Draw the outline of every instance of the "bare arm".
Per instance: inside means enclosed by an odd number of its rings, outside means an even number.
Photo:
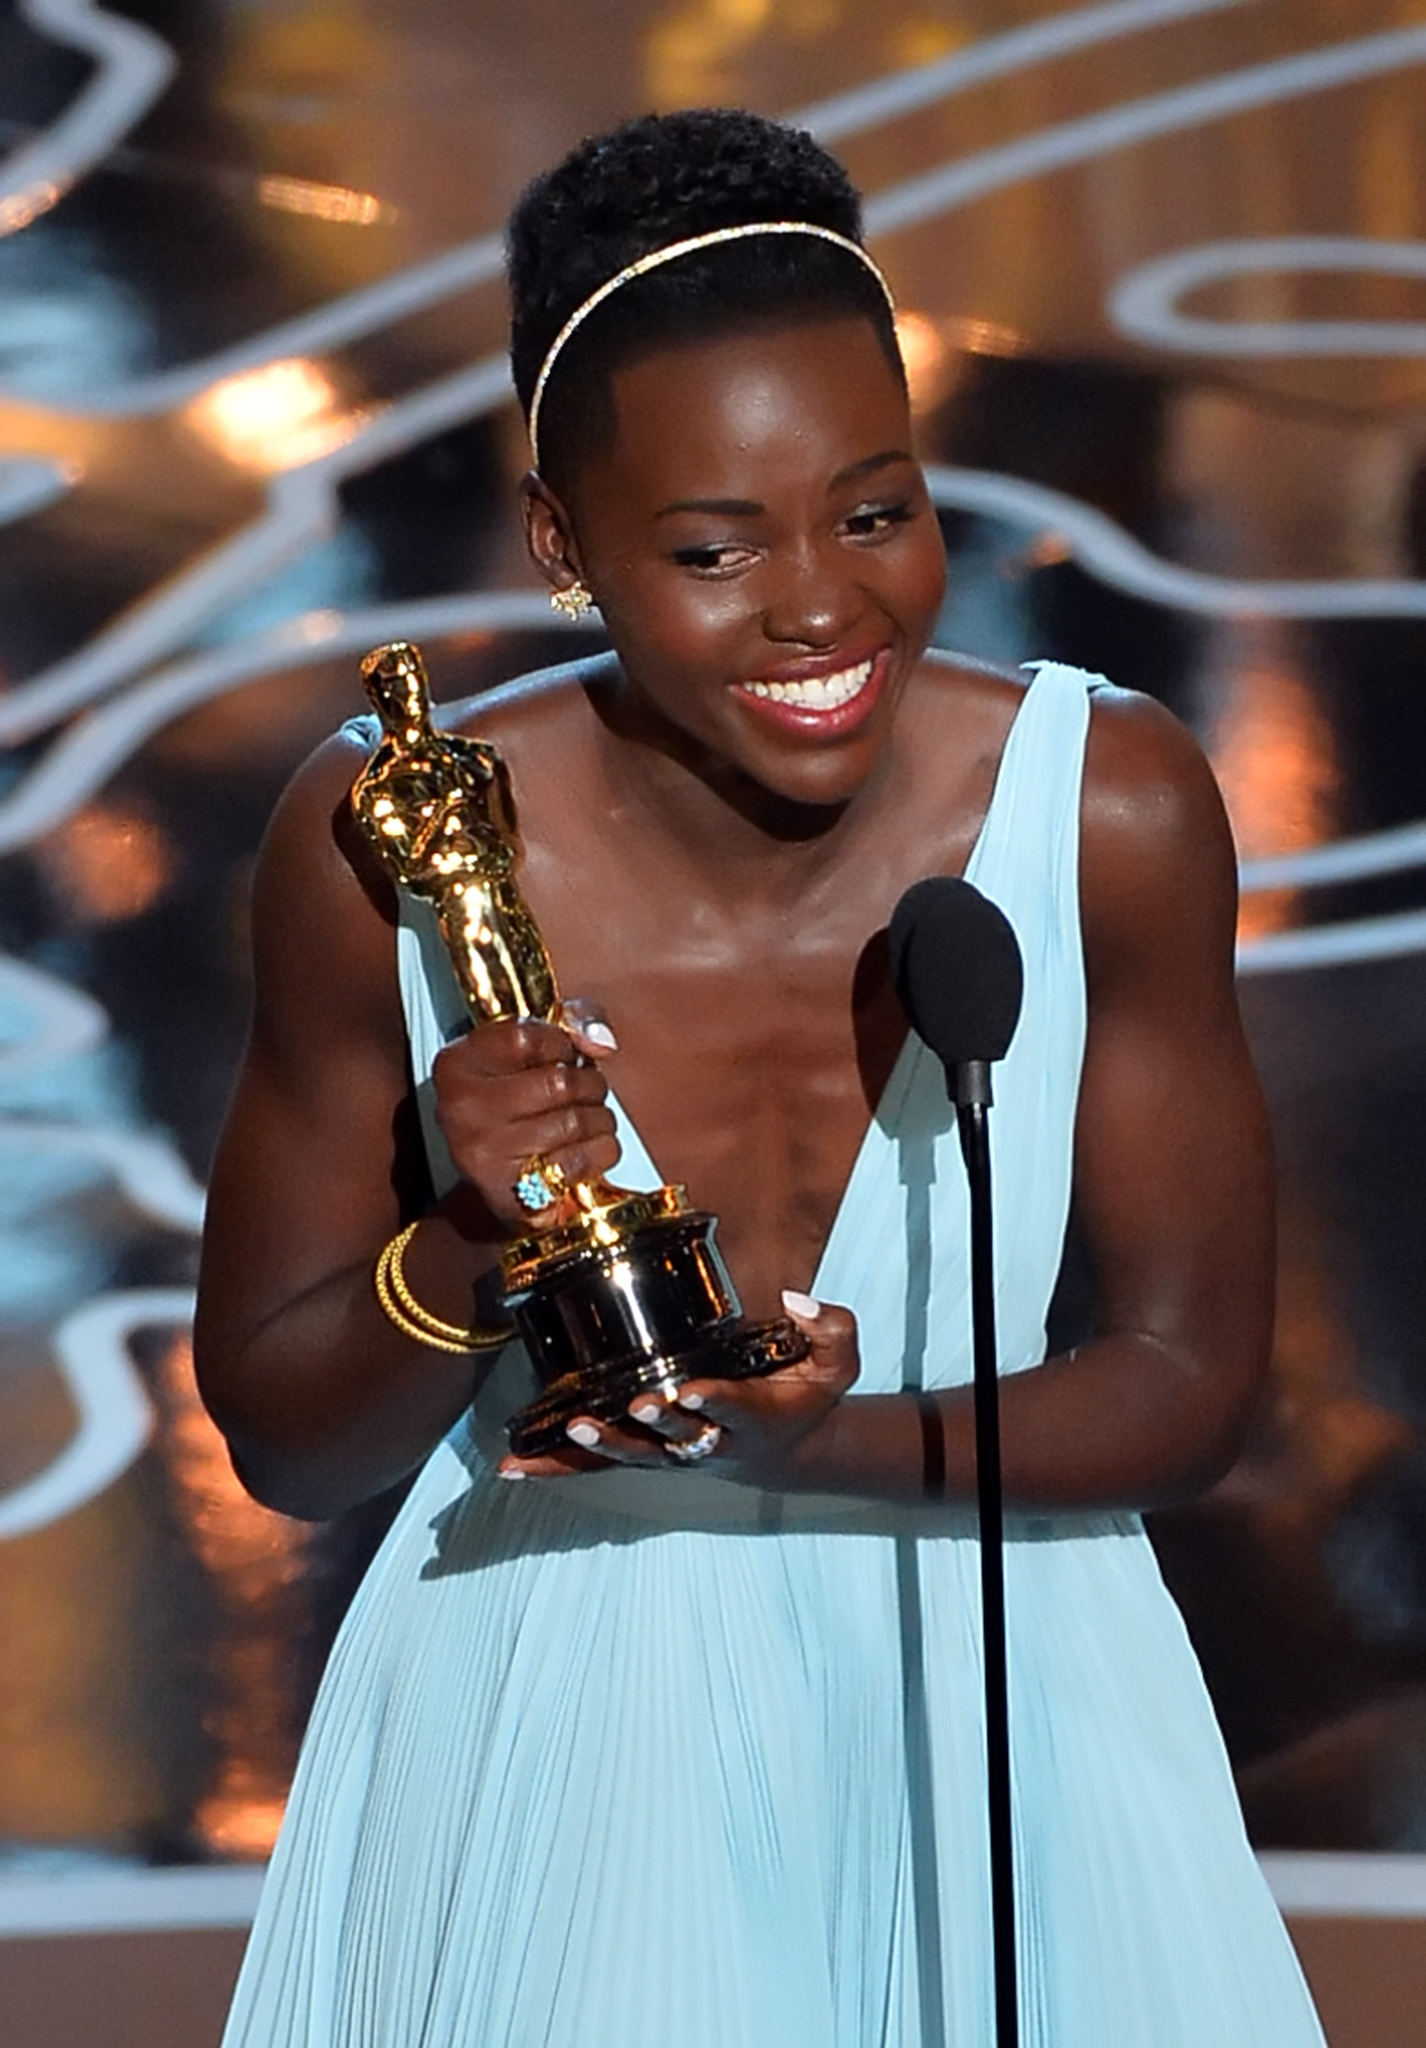
[[[1152,1506],[1208,1484],[1230,1463],[1267,1360],[1272,1316],[1272,1169],[1266,1118],[1237,1015],[1232,966],[1236,887],[1231,842],[1213,779],[1189,737],[1149,700],[1120,696],[1096,707],[1086,768],[1081,884],[1090,1020],[1076,1131],[1076,1193],[1100,1279],[1103,1333],[1073,1353],[1002,1381],[1002,1443],[1006,1502],[1047,1509]],[[716,1460],[728,1475],[760,1483],[899,1500],[919,1498],[924,1468],[920,1416],[903,1396],[839,1399],[855,1377],[855,1330],[847,1313],[828,1308],[812,1323],[813,1359],[768,1382],[735,1388],[699,1383],[703,1415],[726,1425]],[[949,1496],[967,1498],[975,1488],[971,1390],[941,1394]],[[690,1435],[699,1418],[673,1413],[658,1425],[667,1434]],[[649,1455],[632,1437],[602,1447],[634,1460]]]
[[[388,1322],[375,1297],[371,1273],[380,1248],[405,1221],[423,1218],[405,1262],[413,1292],[436,1316],[463,1326],[477,1319],[476,1288],[514,1226],[511,1161],[543,1148],[573,1172],[608,1170],[618,1153],[598,1074],[574,1064],[571,1042],[549,1025],[488,1026],[441,1056],[449,1138],[468,1177],[451,1198],[432,1206],[412,1098],[395,974],[394,905],[384,881],[368,872],[345,800],[360,754],[341,739],[320,750],[283,797],[264,845],[253,899],[255,998],[251,1036],[213,1169],[195,1335],[199,1384],[246,1484],[266,1503],[302,1516],[327,1516],[395,1482],[420,1462],[472,1399],[481,1362],[416,1345]]]

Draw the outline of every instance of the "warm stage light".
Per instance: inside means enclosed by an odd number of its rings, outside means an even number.
[[[164,892],[175,870],[174,851],[158,823],[107,803],[95,802],[76,813],[41,845],[40,858],[51,886],[75,920],[85,924],[120,923],[146,913]]]
[[[17,192],[0,197],[0,237],[26,228],[36,219],[53,208],[64,195],[68,187],[53,181],[41,180]]]
[[[935,409],[948,393],[953,377],[949,346],[939,326],[929,316],[914,310],[902,309],[897,312],[895,324],[898,342],[906,373],[913,413],[920,415]]]
[[[335,384],[318,364],[306,358],[288,358],[219,381],[186,408],[183,417],[187,428],[237,467],[266,474],[297,467],[327,453],[353,438],[369,416],[364,409],[341,410]]]
[[[999,322],[973,316],[956,316],[943,323],[943,330],[950,346],[967,354],[999,356],[1016,356],[1024,353],[1027,345],[1023,335]]]
[[[362,226],[393,223],[400,217],[399,210],[371,194],[290,176],[270,175],[259,180],[259,199],[261,204],[272,209],[312,217],[339,224]]]
[[[902,308],[896,315],[896,331],[906,369],[913,412],[919,416],[933,411],[951,395],[966,368],[966,359],[974,355],[1013,356],[1024,352],[1024,337],[996,322],[969,316],[951,316],[938,319],[917,310]]]
[[[1308,676],[1301,671],[1295,638],[1274,622],[1257,621],[1224,629],[1207,750],[1228,811],[1239,856],[1249,860],[1305,850],[1323,842],[1335,830],[1340,773],[1333,730]],[[1255,891],[1243,897],[1239,921],[1240,942],[1299,922],[1298,892],[1288,889]]]
[[[194,1384],[191,1341],[186,1334],[174,1339],[163,1356],[158,1379],[165,1419],[164,1447],[174,1504],[192,1553],[207,1574],[220,1614],[211,1644],[206,1730],[217,1751],[213,1776],[195,1814],[195,1830],[211,1854],[236,1859],[259,1859],[270,1854],[281,1821],[295,1744],[289,1721],[291,1690],[286,1666],[293,1596],[298,1612],[307,1533],[304,1527],[257,1505],[237,1482],[221,1437],[201,1406]]]

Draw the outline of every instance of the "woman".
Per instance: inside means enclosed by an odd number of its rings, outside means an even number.
[[[202,1386],[253,1492],[291,1513],[326,1516],[423,1467],[344,1628],[318,1705],[228,2036],[229,2048],[441,2048],[458,2043],[699,2048],[986,2048],[991,2013],[962,1176],[936,1061],[908,1039],[883,958],[887,914],[910,881],[964,870],[1008,912],[1027,958],[1026,1008],[997,1086],[998,1245],[1023,2034],[1036,2048],[1308,2048],[1321,2034],[1244,1837],[1203,1686],[1135,1515],[1224,1469],[1264,1366],[1270,1326],[1270,1163],[1263,1116],[1233,1004],[1233,854],[1212,780],[1191,742],[1158,707],[1049,665],[1022,679],[926,654],[945,576],[937,524],[917,467],[886,289],[860,246],[856,195],[810,138],[740,113],[645,119],[584,147],[527,193],[511,224],[514,371],[537,455],[522,494],[530,553],[561,602],[598,601],[614,653],[521,681],[448,715],[505,755],[527,850],[521,885],[577,1005],[564,1024],[497,1023],[446,1044],[463,1008],[353,828],[347,797],[372,735],[342,733],[300,772],[273,821],[256,887],[256,1019],[214,1178],[198,1337]],[[501,1425],[533,1389],[520,1351],[425,1349],[384,1313],[371,1273],[400,1231],[408,1299],[479,1346],[501,1244],[529,1229],[535,1154],[575,1177],[685,1181],[721,1219],[721,1243],[749,1314],[792,1313],[812,1341],[808,1360],[756,1384],[699,1383],[612,1426],[581,1417],[558,1456],[512,1458]],[[1042,1358],[1072,1179],[1099,1269],[1105,1328],[1069,1358]],[[946,1477],[926,1502],[920,1388],[933,1389]],[[433,1099],[438,1131],[426,1183],[417,1109]]]

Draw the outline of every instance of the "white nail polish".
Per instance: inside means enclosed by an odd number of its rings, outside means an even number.
[[[524,1481],[528,1476],[524,1471],[517,1469],[511,1469],[497,1468],[496,1477],[505,1482]]]
[[[610,1026],[601,1020],[592,1020],[578,1026],[582,1035],[589,1041],[610,1051],[618,1051],[618,1043],[614,1033]]]
[[[705,1399],[702,1395],[695,1393],[689,1393],[679,1396],[679,1405],[688,1410],[696,1411],[701,1410],[705,1407]]]
[[[567,1434],[571,1441],[583,1448],[592,1449],[597,1448],[600,1441],[599,1433],[595,1427],[589,1423],[577,1422],[568,1426]]]
[[[632,1409],[631,1414],[634,1419],[643,1424],[647,1425],[655,1423],[660,1419],[661,1412],[657,1405],[650,1403],[646,1403]]]
[[[802,1320],[815,1320],[820,1314],[822,1305],[814,1298],[807,1294],[794,1290],[783,1290],[781,1297],[782,1302],[788,1313]]]

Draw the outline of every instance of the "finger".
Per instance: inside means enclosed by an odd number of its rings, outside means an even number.
[[[437,1102],[443,1115],[457,1117],[467,1113],[484,1119],[496,1114],[505,1122],[567,1106],[591,1105],[605,1101],[608,1086],[593,1064],[549,1062],[495,1074],[450,1063],[435,1069]]]
[[[593,1001],[583,998],[568,998],[560,1004],[559,1023],[581,1052],[597,1062],[618,1051],[618,1043],[612,1028],[600,1009]]]
[[[750,1391],[763,1384],[763,1380],[740,1382],[721,1380],[705,1380],[687,1383],[679,1388],[674,1413],[682,1418],[681,1424],[687,1437],[695,1436],[707,1421],[714,1421],[725,1427],[736,1427],[739,1421],[747,1418],[754,1406],[747,1398]]]
[[[518,1075],[499,1083],[499,1101],[472,1089],[437,1096],[436,1111],[438,1126],[460,1171],[490,1193],[496,1188],[511,1189],[525,1162],[538,1153],[558,1162],[568,1179],[579,1180],[611,1170],[619,1156],[616,1119],[607,1104],[602,1081],[594,1071],[556,1068]]]
[[[824,1382],[819,1375],[810,1382],[800,1363],[752,1378],[736,1381],[714,1380],[691,1383],[680,1389],[678,1407],[687,1420],[680,1424],[684,1440],[697,1436],[707,1422],[717,1423],[742,1450],[770,1428],[780,1427],[794,1408],[807,1405],[810,1387],[815,1391],[818,1408],[826,1406],[826,1390],[841,1391],[835,1382]]]
[[[613,1135],[616,1125],[597,1074],[588,1069],[588,1078],[598,1086],[595,1095],[542,1086],[527,1091],[523,1084],[517,1085],[517,1104],[507,1103],[501,1122],[504,1127],[503,1140],[518,1157],[535,1150],[549,1152],[562,1146],[583,1143],[593,1138]],[[571,1073],[566,1068],[547,1073]]]
[[[854,1383],[860,1370],[856,1319],[849,1309],[821,1303],[811,1296],[795,1290],[784,1290],[781,1297],[784,1309],[794,1323],[808,1338],[811,1347],[808,1357],[795,1367],[784,1369],[797,1373],[804,1379],[816,1379],[845,1388]]]
[[[496,1476],[503,1481],[519,1481],[527,1479],[566,1477],[603,1468],[606,1460],[572,1445],[565,1450],[522,1458],[512,1453],[503,1458],[496,1467]]]
[[[533,1160],[554,1164],[571,1184],[588,1181],[612,1170],[621,1155],[612,1117],[594,1110],[575,1122],[572,1128],[563,1120],[557,1123],[533,1123],[510,1134],[521,1150],[510,1160],[506,1177],[512,1190]]]
[[[655,1434],[662,1444],[684,1444],[694,1442],[707,1433],[707,1417],[697,1411],[697,1404],[690,1406],[683,1399],[684,1390],[680,1389],[677,1397],[665,1399],[646,1393],[637,1396],[628,1411],[631,1418],[643,1428]]]
[[[596,1452],[601,1459],[630,1465],[661,1466],[666,1462],[661,1442],[644,1431],[627,1430],[585,1415],[571,1420],[567,1433],[573,1443],[588,1452]]]
[[[562,1063],[572,1065],[579,1056],[568,1034],[558,1024],[529,1018],[482,1024],[440,1049],[434,1065],[489,1077],[511,1074],[526,1068],[538,1068]]]

